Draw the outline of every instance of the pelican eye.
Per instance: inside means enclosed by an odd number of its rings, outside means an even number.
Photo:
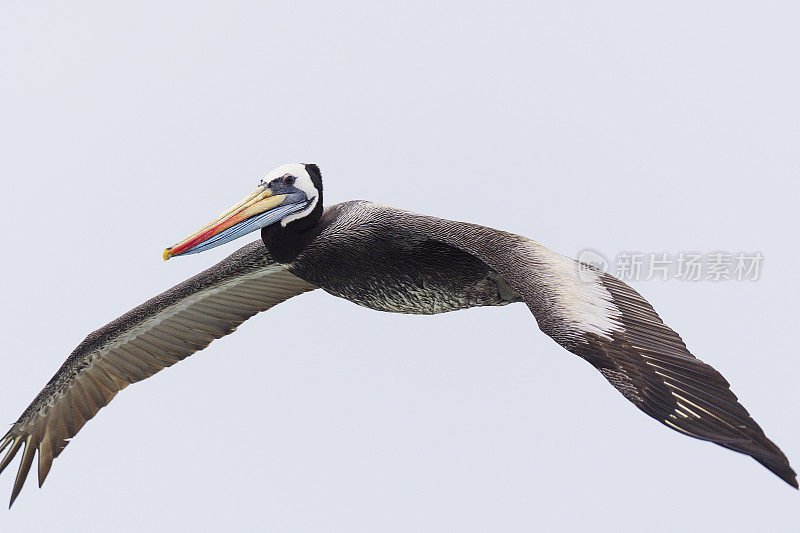
[[[295,182],[296,178],[293,176],[285,176],[283,179],[283,184],[287,186],[292,186]]]

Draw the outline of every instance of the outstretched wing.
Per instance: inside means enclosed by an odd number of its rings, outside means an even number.
[[[11,446],[0,464],[1,473],[21,448],[23,453],[11,496],[12,504],[22,488],[37,450],[39,487],[44,482],[53,461],[82,426],[127,385],[142,380],[204,348],[213,340],[229,334],[248,318],[294,296],[317,288],[290,273],[272,259],[260,240],[242,248],[216,265],[153,298],[91,334],[76,348],[49,382],[0,441],[0,451]]]
[[[796,476],[783,453],[765,434],[740,403],[721,374],[691,354],[678,334],[665,325],[649,303],[633,289],[614,277],[555,253],[527,238],[481,226],[427,217],[393,209],[391,216],[377,215],[398,225],[398,217],[408,220],[402,227],[410,227],[417,237],[434,239],[474,255],[502,276],[527,304],[542,330],[568,350],[587,360],[627,399],[647,414],[674,430],[751,456],[793,487],[798,488]],[[381,206],[372,208],[384,211],[392,209]]]

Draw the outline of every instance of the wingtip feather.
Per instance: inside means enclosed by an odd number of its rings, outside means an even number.
[[[51,447],[48,440],[46,439],[39,444],[38,465],[38,486],[41,488],[51,468],[53,460],[53,456]]]
[[[20,464],[15,481],[9,505],[9,509],[10,509],[20,492],[24,484],[32,464],[35,455],[36,447],[31,445],[31,443],[33,436],[30,434],[24,442],[25,446]]]
[[[13,439],[9,438],[8,442],[3,444],[3,449],[10,443],[12,444],[5,456],[0,463],[0,473],[2,473],[14,457],[22,444],[22,436],[18,436]]]
[[[775,460],[765,460],[755,457],[756,460],[782,480],[795,489],[800,490],[795,472],[791,467],[783,454]]]

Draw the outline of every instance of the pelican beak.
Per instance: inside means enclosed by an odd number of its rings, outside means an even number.
[[[291,213],[301,210],[309,203],[304,194],[274,194],[267,184],[261,184],[258,188],[245,198],[191,235],[178,243],[164,250],[162,258],[166,261],[172,257],[202,252],[240,237],[274,223]]]

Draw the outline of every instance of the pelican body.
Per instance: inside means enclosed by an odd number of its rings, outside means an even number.
[[[479,306],[500,306],[523,301],[533,314],[541,330],[566,349],[588,361],[630,402],[653,418],[679,432],[749,455],[796,489],[796,476],[783,452],[768,439],[717,371],[691,354],[678,334],[668,327],[640,294],[613,276],[554,252],[525,237],[478,225],[435,218],[364,201],[351,201],[323,208],[322,175],[314,164],[289,164],[271,171],[253,193],[193,234],[163,252],[164,259],[201,252],[259,230],[262,239],[245,246],[221,262],[157,296],[87,336],[0,441],[0,450],[10,448],[0,463],[0,473],[21,449],[22,457],[12,491],[11,504],[17,497],[38,451],[38,480],[41,487],[54,460],[81,427],[122,389],[206,347],[214,339],[227,335],[248,318],[296,295],[319,288],[335,296],[375,310],[398,313],[435,314]]]

